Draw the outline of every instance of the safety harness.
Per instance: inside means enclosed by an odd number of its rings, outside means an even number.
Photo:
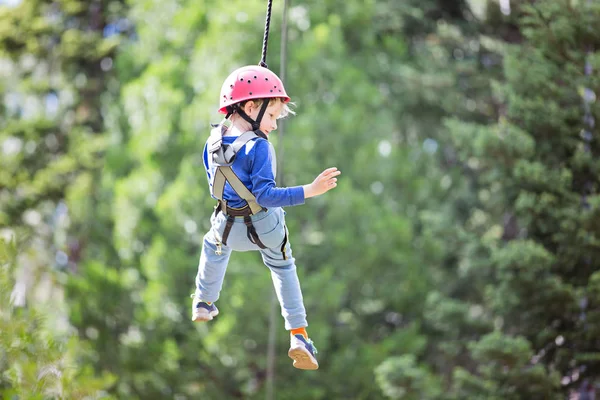
[[[212,161],[217,167],[212,178],[212,195],[218,200],[215,209],[215,215],[221,212],[228,217],[221,240],[222,245],[226,245],[229,234],[236,217],[243,217],[247,230],[248,239],[262,249],[267,248],[260,239],[250,217],[265,209],[258,204],[255,197],[246,187],[231,167],[239,150],[248,142],[259,137],[267,139],[266,135],[258,129],[254,131],[248,131],[239,136],[230,144],[224,144],[222,138],[230,126],[230,121],[226,119],[221,123],[214,126],[207,144],[207,149]],[[226,182],[247,203],[244,207],[238,208],[228,207],[223,195]],[[221,253],[220,244],[217,244],[217,254]]]

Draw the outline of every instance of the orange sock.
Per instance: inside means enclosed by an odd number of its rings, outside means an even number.
[[[307,339],[308,339],[308,336],[305,327],[300,327],[302,328],[296,328],[291,330],[291,335],[301,334],[302,335]]]

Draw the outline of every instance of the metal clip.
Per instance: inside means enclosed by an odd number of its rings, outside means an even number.
[[[217,241],[216,246],[215,254],[219,256],[222,255],[222,251],[221,244],[222,243],[218,242]]]

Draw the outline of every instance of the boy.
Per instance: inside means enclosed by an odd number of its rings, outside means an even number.
[[[219,201],[211,218],[211,230],[205,235],[196,280],[196,290],[193,296],[192,321],[208,321],[213,319],[219,312],[214,302],[218,300],[231,251],[260,251],[264,263],[271,271],[272,279],[285,323],[285,328],[290,331],[291,344],[288,354],[294,361],[293,366],[300,369],[317,369],[316,350],[306,331],[307,321],[302,295],[285,223],[283,207],[303,204],[305,199],[323,194],[337,186],[337,176],[341,173],[335,168],[327,168],[310,184],[293,187],[275,187],[275,154],[273,146],[268,142],[268,135],[277,128],[277,119],[291,112],[287,104],[290,100],[279,77],[268,69],[258,66],[246,66],[234,71],[224,82],[221,91],[219,112],[226,114],[225,120],[213,129],[205,147],[203,157],[212,196]]]

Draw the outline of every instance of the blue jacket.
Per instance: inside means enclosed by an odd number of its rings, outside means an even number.
[[[289,187],[285,188],[276,187],[275,178],[276,174],[275,161],[275,154],[272,144],[263,138],[258,138],[248,142],[237,154],[232,167],[233,171],[256,198],[257,203],[261,206],[267,208],[292,206],[304,204],[305,200],[302,186]],[[226,182],[223,197],[229,207],[240,208],[246,205],[246,201],[240,198],[230,185]],[[212,196],[212,187],[213,177],[217,167],[208,156],[207,146],[205,144],[203,154],[203,160]],[[227,144],[233,143],[237,136],[223,136],[223,142]]]

